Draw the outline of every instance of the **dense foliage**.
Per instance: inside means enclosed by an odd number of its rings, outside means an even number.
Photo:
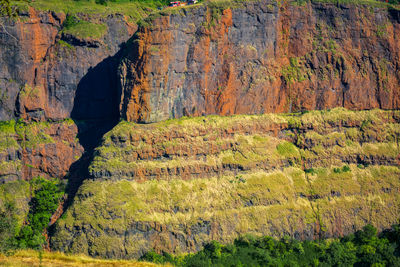
[[[29,213],[25,223],[19,230],[16,223],[15,216],[16,211],[12,203],[6,203],[4,211],[0,212],[0,252],[18,248],[29,248],[38,249],[42,247],[46,241],[43,233],[50,221],[52,215],[56,210],[63,195],[63,191],[61,185],[54,181],[50,181],[42,178],[36,178],[31,181],[31,185],[33,196],[29,204]]]
[[[266,236],[266,237],[257,238],[252,236],[247,236],[236,239],[233,244],[227,245],[223,245],[215,241],[208,244],[202,250],[197,253],[180,257],[171,255],[167,253],[161,255],[152,251],[143,256],[142,260],[150,261],[158,263],[165,263],[169,262],[178,266],[377,266],[400,266],[400,229],[399,225],[393,226],[392,229],[385,231],[378,236],[376,228],[368,224],[360,231],[337,240],[309,241],[300,241],[286,237],[279,240]]]
[[[15,239],[17,228],[15,221],[16,221],[15,214],[16,209],[14,204],[9,202],[6,202],[4,206],[5,206],[3,211],[0,211],[0,253],[4,253],[13,248],[16,246]]]

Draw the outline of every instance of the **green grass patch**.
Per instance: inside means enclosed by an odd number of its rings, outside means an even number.
[[[17,1],[12,1],[16,6],[23,10],[27,10],[29,6],[41,11],[48,11],[61,12],[65,14],[76,15],[82,14],[95,15],[100,15],[103,17],[114,14],[120,14],[128,16],[130,20],[135,22],[142,18],[146,17],[147,15],[158,7],[163,5],[163,1],[130,1],[124,0],[108,1],[106,5],[98,4],[93,0],[79,0],[81,1],[69,0],[62,1],[56,0],[37,0],[29,2]]]
[[[81,20],[75,24],[68,26],[63,29],[63,33],[83,38],[90,38],[99,39],[103,37],[106,34],[107,30],[107,25],[103,24],[99,24]]]
[[[4,255],[0,254],[0,262],[6,266],[44,266],[48,267],[53,266],[71,266],[71,267],[84,265],[89,266],[100,266],[104,267],[111,266],[138,267],[143,267],[166,266],[153,263],[143,262],[138,262],[134,260],[101,259],[91,257],[83,255],[66,254],[61,252],[51,251],[53,252],[32,250],[27,249],[25,250],[19,250],[15,251],[12,255]]]
[[[283,142],[278,144],[276,148],[279,154],[283,156],[284,157],[290,157],[299,158],[300,156],[300,154],[298,148],[292,143],[285,141]]]

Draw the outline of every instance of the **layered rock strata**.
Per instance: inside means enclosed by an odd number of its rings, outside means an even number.
[[[105,135],[102,145],[96,149],[94,159],[89,169],[93,178],[85,181],[76,194],[73,205],[57,223],[51,242],[53,248],[62,251],[89,254],[93,256],[120,258],[135,258],[150,250],[178,253],[198,251],[206,243],[212,240],[230,242],[237,236],[248,233],[259,235],[290,236],[303,239],[339,236],[350,233],[368,223],[372,223],[379,228],[385,228],[396,222],[400,216],[398,208],[400,187],[399,157],[400,117],[399,112],[375,110],[355,112],[342,109],[335,109],[328,112],[313,111],[302,115],[241,115],[229,117],[212,116],[174,120],[147,125],[122,122]]]

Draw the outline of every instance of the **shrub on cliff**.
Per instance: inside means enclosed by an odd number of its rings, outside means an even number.
[[[43,232],[49,223],[52,215],[56,210],[63,195],[63,191],[61,187],[57,182],[46,180],[42,178],[37,178],[32,181],[32,186],[34,190],[34,195],[29,204],[30,206],[30,210],[28,216],[26,225],[23,226],[17,237],[18,245],[21,248],[40,248],[46,241]]]
[[[15,215],[15,206],[14,204],[10,202],[6,202],[4,206],[6,208],[2,211],[0,211],[0,253],[3,253],[15,247],[15,243],[16,243],[15,237],[17,229],[17,227]]]

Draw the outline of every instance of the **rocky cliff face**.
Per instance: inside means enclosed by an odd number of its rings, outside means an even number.
[[[95,256],[119,258],[136,258],[151,250],[179,253],[196,251],[212,240],[231,242],[236,237],[247,233],[277,236],[289,235],[295,238],[308,239],[337,236],[350,233],[370,222],[380,229],[388,227],[400,218],[398,209],[400,186],[399,157],[400,119],[399,112],[375,110],[354,112],[342,109],[335,109],[329,112],[314,111],[301,116],[268,114],[257,116],[246,115],[229,117],[214,116],[182,119],[146,125],[122,122],[106,134],[102,145],[96,149],[94,159],[89,169],[93,179],[86,180],[79,189],[72,205],[57,223],[51,241],[52,247],[58,250]]]
[[[21,122],[17,123],[11,122],[0,124],[0,184],[17,180],[29,180],[35,177],[39,176],[47,178],[64,178],[70,170],[71,165],[80,158],[83,153],[83,148],[76,137],[78,132],[77,126],[71,121],[67,121],[55,123],[36,123],[26,124]]]
[[[105,25],[105,31],[94,37],[79,37],[64,31],[63,24],[66,18],[65,13],[47,12],[39,12],[32,8],[26,11],[21,11],[18,20],[5,22],[5,28],[1,31],[0,48],[1,57],[0,62],[1,73],[0,82],[0,120],[6,120],[16,117],[27,119],[42,120],[50,119],[55,120],[71,117],[82,119],[114,118],[118,116],[118,110],[119,96],[116,90],[117,80],[116,71],[118,63],[118,52],[122,43],[129,39],[136,29],[136,25],[130,23],[121,15],[110,15],[106,17],[94,16],[88,20],[97,25]]]
[[[97,256],[127,258],[139,256],[151,249],[176,253],[195,251],[212,239],[227,242],[244,233],[279,235],[288,234],[297,238],[314,238],[344,235],[370,222],[379,228],[388,227],[400,218],[399,211],[393,207],[399,207],[399,112],[378,110],[355,112],[339,108],[328,112],[311,112],[301,115],[274,115],[222,117],[214,116],[181,119],[148,125],[133,122],[153,122],[185,116],[277,113],[341,107],[352,109],[398,109],[400,104],[400,12],[379,7],[307,3],[303,5],[262,0],[251,2],[221,1],[180,9],[164,10],[145,21],[133,37],[136,27],[120,15],[94,16],[76,15],[99,31],[89,37],[83,37],[65,28],[66,15],[54,12],[39,12],[31,8],[21,13],[19,21],[8,21],[0,33],[0,120],[21,118],[30,123],[12,120],[0,124],[0,183],[5,183],[0,189],[8,197],[20,191],[21,223],[26,215],[30,195],[27,180],[35,176],[68,178],[70,183],[65,214],[51,230],[51,244],[54,249]],[[120,116],[131,122],[121,122],[114,128]],[[103,135],[108,131],[101,145],[96,148]],[[61,205],[54,219],[63,211]],[[61,119],[71,116],[75,121]]]
[[[120,68],[120,82],[123,94],[120,108],[122,117],[130,121],[154,122],[170,118],[211,114],[227,115],[234,114],[256,114],[268,112],[284,112],[342,107],[353,109],[368,109],[375,108],[394,109],[400,106],[399,86],[400,82],[399,62],[400,54],[400,23],[398,11],[375,7],[308,3],[300,6],[292,3],[269,1],[242,2],[230,2],[211,3],[204,6],[182,9],[177,12],[165,11],[149,20],[149,24],[140,28],[135,37]]]

